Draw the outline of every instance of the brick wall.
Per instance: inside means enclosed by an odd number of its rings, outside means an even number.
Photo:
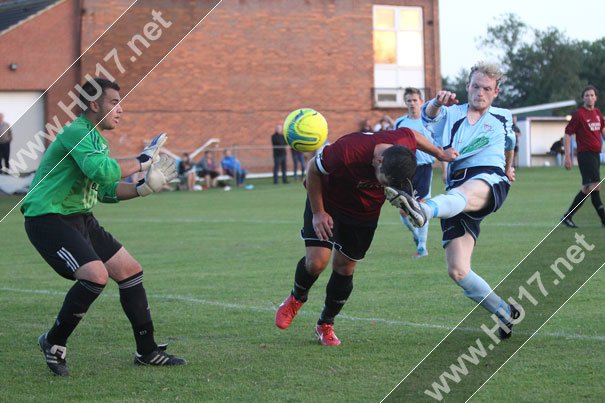
[[[290,111],[300,107],[312,107],[323,113],[328,120],[331,141],[358,128],[363,119],[375,122],[386,112],[395,118],[405,111],[396,109],[376,110],[372,105],[373,69],[372,4],[423,6],[425,19],[425,81],[430,95],[439,87],[440,79],[437,0],[225,0],[150,74],[137,86],[138,82],[167,51],[200,20],[216,1],[158,0],[137,3],[128,10],[131,0],[67,0],[37,18],[0,37],[0,55],[18,55],[19,70],[15,73],[0,67],[0,89],[46,89],[77,56],[95,42],[93,46],[47,96],[48,117],[58,112],[57,101],[87,74],[96,75],[99,65],[109,70],[122,86],[122,97],[132,90],[123,103],[125,113],[118,129],[107,134],[116,155],[132,155],[155,133],[163,130],[170,134],[169,148],[177,152],[190,151],[211,137],[220,137],[223,148],[234,144],[257,147],[269,145],[274,128]],[[152,20],[151,8],[162,13],[163,20],[173,22],[172,26],[163,30],[161,39],[156,41],[132,62],[133,51],[126,44]],[[113,48],[122,65],[123,74],[118,71],[113,57],[106,57]],[[124,15],[107,32],[103,34],[125,11]],[[82,27],[78,36],[79,19]]]
[[[385,111],[372,109],[373,65],[372,30],[372,3],[425,6],[425,20],[432,20],[432,24],[425,24],[426,84],[434,91],[439,80],[437,0],[374,1],[346,0],[339,1],[225,0],[124,100],[125,115],[119,128],[124,146],[124,136],[134,137],[130,151],[134,151],[155,131],[164,130],[170,133],[169,148],[179,151],[190,151],[210,137],[220,137],[222,146],[239,145],[267,146],[276,123],[280,123],[291,110],[301,107],[312,107],[323,113],[329,122],[331,140],[356,129],[365,117],[377,121]],[[128,5],[126,1],[112,1],[110,7],[97,0],[87,0],[83,20],[83,44],[99,35]],[[182,21],[184,15],[197,13],[189,9],[191,2],[154,1],[153,5],[167,20]],[[140,10],[129,26],[143,26],[149,19],[149,10]],[[128,41],[132,31],[115,35],[114,46],[120,46]],[[404,110],[386,110],[394,118]],[[83,61],[83,71],[95,63]],[[133,75],[140,75],[139,67],[132,66]]]
[[[62,122],[67,121],[63,112],[58,108],[57,103],[62,100],[67,104],[66,94],[79,81],[78,62],[71,68],[68,67],[79,57],[79,15],[78,2],[74,0],[67,0],[59,3],[42,14],[25,21],[20,25],[0,36],[0,53],[2,57],[2,65],[0,65],[0,91],[20,91],[29,90],[44,91],[48,89],[54,81],[61,77],[45,96],[46,102],[46,120],[57,114]],[[15,63],[19,66],[16,71],[11,71],[8,67],[8,63]],[[68,69],[67,73],[61,76]]]

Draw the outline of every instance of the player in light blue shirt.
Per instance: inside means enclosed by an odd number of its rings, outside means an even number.
[[[402,116],[395,121],[394,128],[407,127],[419,132],[432,142],[434,142],[432,133],[424,126],[421,117],[421,107],[423,102],[422,95],[419,89],[415,88],[406,88],[404,92],[404,100],[408,109],[408,115]],[[431,197],[432,168],[435,158],[424,152],[417,150],[415,155],[417,166],[412,185],[416,192],[416,198],[421,201]],[[401,222],[407,226],[412,233],[417,250],[413,258],[420,258],[428,255],[426,243],[428,236],[428,221],[421,228],[415,228],[404,215],[400,215]]]
[[[464,290],[464,294],[498,317],[500,321],[499,336],[503,339],[510,337],[513,324],[517,323],[522,311],[520,306],[508,304],[492,290],[485,280],[471,269],[471,258],[479,233],[481,220],[501,206],[507,195],[511,183],[515,178],[513,163],[515,139],[510,111],[492,106],[492,102],[499,95],[499,84],[503,74],[498,65],[481,62],[472,67],[467,85],[468,95],[468,104],[458,105],[456,94],[445,90],[439,91],[434,99],[422,106],[422,120],[433,131],[436,144],[447,150],[452,149],[457,150],[459,154],[455,161],[448,163],[447,182],[447,193],[420,203],[406,193],[388,187],[384,190],[391,203],[408,214],[411,222],[418,227],[423,226],[429,218],[440,217],[449,276]]]

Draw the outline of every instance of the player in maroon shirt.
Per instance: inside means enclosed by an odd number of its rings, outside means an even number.
[[[288,328],[301,306],[307,299],[310,288],[332,259],[332,273],[326,288],[325,304],[315,330],[320,343],[327,346],[336,346],[341,343],[334,333],[333,326],[334,320],[344,305],[353,288],[352,276],[357,262],[363,258],[371,243],[376,229],[381,208],[385,200],[384,185],[411,190],[411,180],[414,174],[416,163],[414,154],[417,147],[443,161],[452,161],[458,154],[455,149],[442,150],[436,147],[423,135],[407,128],[391,131],[382,131],[378,133],[351,133],[340,138],[333,144],[327,146],[308,162],[306,187],[308,195],[304,215],[304,225],[300,235],[305,240],[306,254],[297,264],[294,279],[294,288],[277,310],[275,324],[282,329]]]
[[[569,170],[573,167],[571,151],[571,136],[575,134],[577,146],[577,158],[582,180],[582,188],[576,196],[568,210],[561,219],[563,224],[572,228],[578,228],[572,219],[573,216],[584,202],[586,195],[590,193],[592,203],[605,228],[605,209],[600,197],[600,164],[599,155],[602,145],[602,136],[605,130],[603,113],[595,106],[598,94],[595,86],[589,85],[582,91],[583,106],[577,109],[565,129],[565,139],[564,143],[565,153],[565,168]]]

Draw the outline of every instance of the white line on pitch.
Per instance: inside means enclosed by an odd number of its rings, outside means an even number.
[[[147,294],[150,299],[181,301],[189,303],[220,307],[230,309],[261,312],[275,312],[276,306],[271,305],[262,307],[217,301],[213,301],[192,297],[175,295]],[[397,326],[403,326],[419,328],[447,330],[451,331],[455,327],[451,326],[426,323],[420,323],[380,318],[366,318],[356,317],[345,314],[340,314],[339,318],[352,321],[376,323]],[[578,340],[601,341],[605,341],[605,336],[597,335],[593,336],[573,333],[561,332],[541,332],[537,336]],[[65,295],[64,291],[22,289],[7,287],[0,287],[0,291],[32,294],[49,295]],[[471,328],[464,328],[458,327],[457,330],[473,333],[482,333],[481,329]],[[302,311],[298,314],[304,316],[312,315],[312,313],[307,311]],[[117,294],[109,292],[102,294],[107,296],[116,297]],[[530,335],[530,332],[516,331],[516,334]]]

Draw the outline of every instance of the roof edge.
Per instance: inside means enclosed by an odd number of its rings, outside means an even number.
[[[1,36],[17,28],[31,20],[38,17],[40,15],[61,4],[65,2],[67,0],[59,0],[54,3],[39,11],[33,14],[13,25],[2,31],[0,31],[0,36]]]

